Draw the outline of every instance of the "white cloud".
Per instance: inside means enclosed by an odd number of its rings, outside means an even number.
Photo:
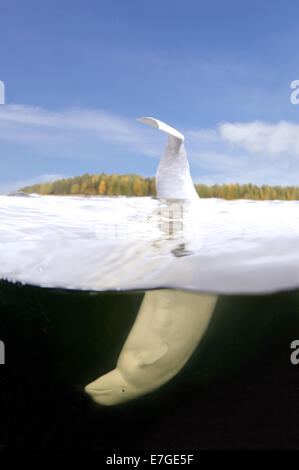
[[[43,174],[45,175],[40,175],[30,179],[18,180],[16,181],[0,182],[0,194],[5,194],[8,192],[18,190],[23,187],[46,182],[53,181],[64,178],[66,178],[69,176],[65,176],[57,174]]]
[[[246,169],[247,164],[247,160],[243,158],[239,158],[234,155],[229,154],[215,151],[204,151],[198,152],[190,151],[188,153],[189,159],[194,161],[198,164],[200,164],[201,168],[212,171],[215,170],[225,172],[238,169],[239,170]]]
[[[202,129],[187,132],[186,144],[193,168],[194,178],[197,182],[206,182],[206,184],[235,182],[244,183],[250,182],[258,184],[298,185],[299,177],[299,125],[291,122],[283,121],[273,124],[257,121],[247,123],[232,123],[226,122],[220,124],[213,129]]]
[[[270,124],[258,121],[248,123],[224,123],[219,126],[219,137],[228,143],[252,153],[264,153],[265,157],[270,156],[277,156],[285,153],[290,155],[299,156],[299,125],[285,121],[274,124]]]
[[[221,123],[214,128],[189,130],[185,130],[187,152],[189,157],[193,174],[199,175],[197,181],[203,180],[219,182],[255,182],[259,184],[297,184],[299,177],[299,124],[283,121],[273,124],[257,121],[248,123],[237,122],[233,123],[227,122]],[[82,150],[93,143],[93,148],[101,147],[104,143],[115,144],[127,151],[160,158],[165,141],[165,135],[158,133],[132,120],[99,109],[75,109],[54,111],[21,105],[1,105],[0,110],[0,143],[11,142],[46,151],[38,153],[61,158],[69,154],[73,159],[77,149],[81,149],[77,153],[82,159]],[[41,181],[40,177],[32,182],[12,182],[0,185],[0,191],[4,192]]]
[[[46,110],[38,107],[30,107],[22,105],[5,105],[0,107],[0,139],[25,142],[44,142],[48,140],[63,141],[73,141],[91,138],[119,143],[135,147],[145,154],[156,155],[159,151],[155,143],[159,138],[154,137],[135,122],[112,114],[102,110],[80,109],[75,109],[55,111]],[[274,124],[269,124],[264,122],[257,121],[249,123],[222,123],[214,129],[203,129],[186,131],[186,142],[190,142],[191,148],[195,151],[205,145],[207,150],[213,152],[216,146],[222,146],[223,150],[227,144],[250,153],[264,153],[265,157],[286,153],[299,156],[299,124],[284,121]]]
[[[62,111],[51,111],[36,107],[29,107],[21,105],[8,105],[0,107],[0,121],[2,129],[4,124],[11,127],[23,126],[36,131],[37,136],[39,132],[50,131],[62,132],[75,131],[84,131],[98,134],[101,138],[117,140],[123,142],[130,142],[136,140],[136,136],[132,127],[123,119],[112,115],[104,111],[99,110],[77,109]]]
[[[8,141],[20,143],[26,145],[40,146],[57,143],[62,145],[64,143],[70,146],[76,142],[105,141],[124,145],[129,148],[150,156],[157,156],[159,151],[157,146],[155,146],[154,139],[151,140],[146,132],[139,123],[112,114],[102,110],[92,109],[74,109],[54,111],[48,110],[38,107],[30,107],[22,105],[5,105],[0,107],[0,141]]]
[[[187,136],[196,140],[203,142],[215,142],[220,139],[219,138],[219,134],[216,129],[202,129],[194,131],[189,131],[187,132]]]

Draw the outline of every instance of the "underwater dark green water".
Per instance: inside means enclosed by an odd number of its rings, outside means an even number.
[[[212,320],[204,337],[191,359],[177,376],[158,390],[137,400],[113,407],[103,407],[92,402],[83,389],[87,383],[114,368],[120,351],[135,319],[143,296],[142,291],[117,293],[113,292],[95,293],[24,286],[0,281],[0,338],[5,344],[6,364],[0,366],[0,449],[73,449],[104,450],[129,449],[210,449],[299,448],[297,427],[299,420],[299,367],[290,363],[290,343],[299,337],[299,290],[262,296],[219,296]]]

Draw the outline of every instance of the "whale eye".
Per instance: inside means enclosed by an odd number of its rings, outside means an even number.
[[[121,392],[124,393],[126,391],[123,387],[123,389],[121,389]]]

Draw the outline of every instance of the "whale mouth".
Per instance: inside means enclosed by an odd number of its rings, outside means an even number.
[[[109,394],[113,392],[113,389],[107,389],[99,390],[92,388],[88,388],[88,393],[90,393],[94,395],[104,395]]]

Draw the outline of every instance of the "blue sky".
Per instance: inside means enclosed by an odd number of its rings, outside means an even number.
[[[299,77],[299,4],[295,1],[226,1],[128,0],[14,1],[1,3],[0,20],[0,78],[6,86],[6,104],[0,106],[0,192],[60,176],[74,176],[85,172],[130,173],[154,176],[165,141],[164,135],[135,121],[138,116],[155,116],[183,132],[194,181],[206,183],[251,182],[259,184],[299,184],[299,106],[290,103],[290,83]]]

